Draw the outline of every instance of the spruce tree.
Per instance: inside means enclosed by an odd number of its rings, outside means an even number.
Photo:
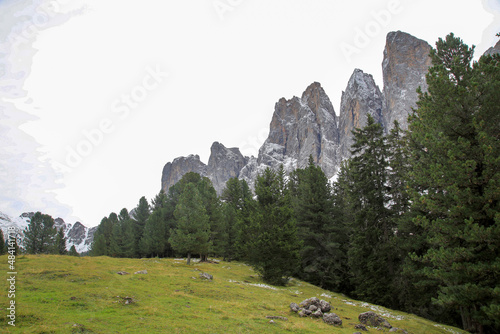
[[[123,240],[122,247],[122,253],[124,257],[132,258],[136,258],[140,256],[139,253],[136,242],[136,229],[135,220],[129,218],[120,223],[122,231],[122,236]]]
[[[393,306],[394,302],[391,288],[395,273],[395,264],[391,242],[395,228],[395,223],[391,218],[391,213],[388,207],[389,200],[387,175],[388,159],[387,143],[381,125],[375,122],[372,116],[368,115],[367,125],[363,128],[354,130],[354,142],[351,148],[352,156],[350,170],[353,183],[352,193],[350,197],[354,218],[350,225],[350,245],[348,253],[354,293],[359,298],[387,306]]]
[[[103,234],[98,234],[96,230],[96,234],[94,236],[94,240],[93,240],[90,252],[91,257],[92,256],[99,256],[108,255],[108,249],[107,247],[105,238]]]
[[[144,196],[140,198],[138,205],[135,210],[134,214],[135,226],[135,245],[136,249],[140,251],[139,242],[143,235],[146,222],[149,217],[150,213],[150,207],[147,200]]]
[[[74,256],[78,257],[79,255],[79,254],[76,249],[74,245],[72,245],[68,253],[68,255],[73,256]]]
[[[193,184],[197,189],[204,208],[209,218],[210,234],[210,244],[217,243],[218,235],[221,229],[220,224],[223,224],[222,219],[222,213],[221,204],[210,180],[206,177],[202,177],[198,174],[193,172],[188,172],[183,176],[179,182],[170,187],[167,195],[163,212],[163,219],[166,224],[167,237],[170,237],[169,231],[174,230],[177,228],[178,221],[174,214],[181,197],[189,184]],[[166,253],[173,253],[172,245],[168,242],[167,246]],[[200,254],[202,262],[208,258],[208,252]]]
[[[157,196],[152,200],[151,209],[154,210],[161,209],[166,207],[167,197],[167,196],[164,190],[162,188]]]
[[[3,232],[0,228],[0,255],[4,255],[5,254],[7,249],[6,245],[6,241],[5,241]]]
[[[349,267],[348,258],[348,252],[350,245],[350,237],[352,234],[352,223],[354,220],[354,203],[358,200],[357,195],[352,192],[353,187],[353,183],[351,167],[351,162],[345,159],[341,164],[337,175],[337,179],[333,184],[332,188],[333,216],[333,225],[336,230],[335,234],[339,241],[339,250],[337,255],[335,256],[336,260],[335,269],[333,278],[337,286],[335,290],[346,294],[352,294],[353,288],[351,281],[352,275]]]
[[[66,238],[64,234],[63,228],[60,228],[57,233],[55,240],[55,244],[54,253],[61,255],[63,255],[67,254],[66,245]]]
[[[223,203],[221,207],[222,215],[223,218],[217,226],[214,241],[214,252],[219,255],[222,256],[224,261],[230,261],[235,258],[236,253],[235,248],[236,235],[237,217],[237,212],[235,208],[228,203]]]
[[[257,197],[257,204],[250,221],[253,234],[248,236],[248,250],[247,259],[256,271],[260,273],[265,282],[275,285],[284,285],[288,277],[295,273],[300,263],[299,253],[300,243],[297,237],[297,229],[289,191],[285,179],[285,173],[282,165],[278,172],[268,168],[256,178],[255,193]]]
[[[190,183],[186,185],[177,205],[174,214],[177,221],[177,228],[171,230],[170,235],[169,242],[174,250],[179,253],[187,254],[187,264],[190,264],[191,255],[194,253],[201,254],[207,254],[210,247],[210,232],[209,217],[206,212],[202,199],[195,184]]]
[[[308,166],[303,169],[297,169],[292,173],[290,186],[292,190],[294,208],[297,220],[298,236],[303,242],[300,255],[302,261],[299,276],[305,280],[320,287],[339,288],[340,283],[339,278],[341,269],[338,265],[340,260],[344,255],[342,249],[342,243],[346,242],[346,234],[334,224],[333,213],[332,191],[329,181],[320,167],[315,165],[311,155]]]
[[[26,252],[30,254],[46,254],[51,253],[54,247],[56,234],[56,230],[54,227],[54,219],[50,216],[40,212],[36,212],[24,232]]]
[[[143,235],[140,241],[141,254],[143,254],[146,256],[156,256],[158,257],[163,255],[165,251],[166,243],[166,225],[163,218],[162,210],[158,208],[150,215],[146,222]]]
[[[200,253],[201,261],[205,261],[208,259],[208,255],[209,251],[214,250],[212,246],[216,241],[217,238],[220,231],[223,231],[224,227],[220,227],[226,223],[223,220],[223,215],[221,203],[219,199],[211,181],[207,177],[203,177],[197,185],[198,190],[203,203],[203,205],[209,218],[210,234],[210,243],[211,247],[207,249],[206,253]]]
[[[440,287],[436,302],[460,313],[464,329],[473,332],[484,332],[493,328],[500,329],[498,281],[500,274],[500,187],[500,140],[500,59],[498,55],[481,57],[478,63],[472,63],[474,47],[470,48],[460,39],[451,34],[436,43],[436,49],[431,50],[432,66],[427,75],[428,93],[420,93],[418,108],[411,117],[409,122],[412,171],[410,175],[412,194],[413,211],[419,214],[414,222],[426,231],[426,240],[430,247],[422,256],[414,256],[428,266],[425,273],[428,278],[439,281]]]
[[[135,221],[131,218],[127,209],[123,208],[120,212],[118,216],[118,223],[114,226],[113,231],[112,256],[125,257],[132,258],[139,257],[139,253],[137,249],[136,238]]]
[[[226,182],[226,188],[222,191],[221,199],[226,205],[225,212],[227,221],[227,235],[228,239],[227,243],[229,258],[233,255],[235,259],[246,259],[249,252],[248,247],[249,235],[253,235],[257,232],[253,228],[250,222],[250,218],[255,208],[255,201],[248,185],[246,181],[236,178],[232,178]]]
[[[218,228],[217,238],[214,241],[214,245],[216,252],[222,255],[225,260],[230,260],[238,257],[237,246],[237,240],[239,237],[240,221],[242,218],[242,212],[244,208],[244,187],[248,188],[245,181],[235,177],[228,180],[224,189],[221,195],[221,199],[223,202],[222,210],[224,218]]]
[[[107,255],[108,256],[112,255],[111,253],[112,249],[112,245],[115,243],[113,237],[113,229],[114,225],[118,223],[118,217],[115,213],[111,213],[108,217],[104,217],[101,221],[94,235],[94,240],[91,249],[91,254],[95,256]]]

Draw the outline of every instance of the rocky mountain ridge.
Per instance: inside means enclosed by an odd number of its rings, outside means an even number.
[[[258,174],[268,167],[275,168],[282,164],[287,172],[306,166],[310,155],[323,170],[328,178],[334,178],[343,160],[350,157],[350,149],[353,139],[352,130],[365,126],[368,113],[389,132],[396,120],[402,128],[407,129],[407,118],[418,100],[417,88],[421,87],[424,92],[428,89],[424,78],[431,64],[429,55],[431,47],[428,43],[405,32],[398,31],[388,33],[382,61],[383,89],[379,88],[370,74],[365,73],[360,69],[355,69],[342,94],[339,115],[338,117],[329,98],[319,83],[315,82],[308,86],[300,97],[295,96],[290,99],[281,98],[275,105],[268,137],[260,148],[257,157],[244,157],[238,148],[228,148],[217,142],[213,143],[208,166],[201,162],[198,155],[177,158],[173,161],[166,164],[163,170],[161,186],[164,191],[181,179],[186,172],[195,172],[210,179],[219,195],[224,188],[226,181],[233,176],[245,180],[252,188]],[[498,52],[500,43],[488,50],[487,54]]]
[[[65,223],[65,221],[61,218],[56,218],[54,221],[54,226],[58,229],[63,229],[67,241],[66,244],[67,251],[74,245],[78,253],[82,254],[89,251],[93,238],[94,232],[96,231],[97,227],[88,228],[79,222],[72,224]],[[30,219],[34,216],[34,212],[29,212],[21,214],[19,217],[12,217],[1,212],[0,213],[0,227],[6,239],[8,227],[15,227],[17,236],[16,236],[18,244],[22,249],[24,246],[24,230],[28,226]]]

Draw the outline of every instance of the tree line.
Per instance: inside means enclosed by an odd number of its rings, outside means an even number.
[[[282,167],[278,170],[266,169],[257,177],[253,193],[244,180],[230,179],[219,198],[209,179],[189,172],[166,193],[161,192],[149,203],[143,196],[131,214],[125,209],[102,220],[96,232],[91,254],[121,257],[186,256],[188,264],[193,253],[205,261],[209,255],[248,262],[270,284],[283,285],[293,276],[327,289],[346,294],[355,298],[421,315],[436,321],[460,325],[472,333],[499,333],[500,326],[500,130],[500,55],[484,56],[473,62],[474,47],[469,47],[451,33],[436,43],[436,48],[431,50],[432,65],[427,74],[428,92],[419,91],[418,107],[410,114],[408,130],[403,131],[396,121],[389,133],[369,115],[366,126],[353,132],[352,158],[343,162],[335,182],[331,183],[310,157],[308,166],[286,175]]]
[[[79,256],[74,245],[68,251],[63,228],[58,229],[54,226],[55,222],[52,216],[38,212],[36,212],[30,219],[29,225],[25,228],[24,233],[23,247],[20,248],[15,240],[15,253],[36,254],[53,254],[64,255]],[[0,229],[0,255],[5,254],[7,250],[6,241],[3,233]]]

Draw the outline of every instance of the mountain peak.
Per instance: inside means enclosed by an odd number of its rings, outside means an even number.
[[[384,90],[380,90],[371,74],[364,73],[361,69],[354,69],[342,97],[339,122],[329,97],[319,82],[310,83],[300,97],[294,96],[289,99],[282,97],[276,102],[269,128],[269,135],[259,150],[258,157],[243,157],[237,148],[227,148],[219,142],[213,142],[211,149],[211,155],[207,166],[198,159],[178,158],[166,164],[162,176],[162,188],[165,190],[179,180],[186,172],[193,171],[211,179],[219,194],[231,176],[246,180],[251,187],[259,173],[268,167],[275,168],[283,164],[286,173],[298,168],[306,167],[310,156],[323,170],[328,178],[332,178],[336,173],[342,160],[350,157],[350,146],[352,142],[352,129],[365,126],[368,114],[372,115],[387,131],[396,118],[399,122],[402,128],[407,128],[406,118],[418,99],[416,90],[419,85],[426,89],[425,75],[430,64],[429,52],[430,48],[429,44],[405,32],[395,31],[387,35],[382,66],[383,70]]]
[[[340,112],[339,133],[341,140],[340,147],[340,153],[343,158],[348,158],[350,155],[350,148],[353,142],[353,138],[352,131],[357,128],[361,128],[366,125],[368,113],[379,123],[383,123],[382,111],[384,107],[384,101],[383,96],[379,88],[376,84],[372,75],[364,73],[361,69],[355,69],[352,74],[348,82],[346,89],[342,94]]]
[[[384,124],[387,132],[393,126],[394,120],[397,120],[402,128],[407,128],[407,118],[412,109],[416,107],[416,102],[418,99],[417,88],[421,87],[423,91],[427,91],[427,86],[425,76],[431,64],[431,60],[429,56],[431,46],[426,42],[407,33],[399,31],[395,32],[391,32],[387,35],[386,44],[384,51],[384,59],[382,65],[384,86],[383,91],[385,99],[386,105],[383,111]]]
[[[309,85],[303,93],[301,99],[303,100],[308,98],[308,97],[320,95],[326,95],[325,91],[324,90],[319,82],[313,82],[313,83]]]

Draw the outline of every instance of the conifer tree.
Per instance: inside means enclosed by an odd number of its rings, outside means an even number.
[[[6,252],[6,241],[5,241],[3,232],[0,228],[0,255],[4,255]]]
[[[275,285],[284,285],[288,277],[295,273],[300,263],[299,253],[300,247],[294,215],[291,203],[291,197],[285,179],[285,173],[282,165],[278,172],[267,168],[262,174],[257,177],[255,188],[257,199],[256,209],[251,218],[251,227],[255,233],[249,238],[247,259],[255,270],[261,274],[265,282]]]
[[[140,242],[141,253],[147,256],[161,256],[164,254],[167,240],[166,237],[166,225],[164,221],[162,212],[161,208],[158,208],[150,215],[146,222],[143,235]]]
[[[79,254],[76,249],[74,245],[72,245],[68,253],[68,255],[73,256],[74,256],[78,257],[79,255]]]
[[[92,256],[99,256],[108,255],[108,249],[106,243],[105,236],[102,234],[97,233],[97,231],[96,231],[93,242],[91,247],[90,254]]]
[[[207,254],[210,247],[210,232],[209,217],[206,212],[203,202],[196,185],[192,183],[188,183],[179,199],[178,203],[175,210],[174,215],[177,221],[177,228],[170,231],[170,235],[169,242],[174,250],[179,253],[187,254],[187,264],[190,264],[191,255],[194,253],[201,254]]]
[[[55,247],[54,251],[56,254],[63,255],[67,254],[66,245],[66,238],[64,234],[63,228],[60,228],[57,233],[55,240]]]
[[[430,247],[423,256],[414,256],[428,266],[425,273],[427,277],[438,281],[440,285],[437,303],[455,310],[460,313],[465,330],[482,333],[493,329],[500,330],[500,295],[498,291],[498,278],[500,274],[500,187],[500,140],[500,55],[484,56],[476,63],[472,63],[474,47],[470,48],[460,39],[451,34],[436,43],[436,48],[431,51],[432,65],[426,77],[429,88],[427,93],[420,92],[418,108],[411,117],[409,125],[412,171],[410,175],[412,194],[413,211],[419,214],[414,222],[426,231],[426,240]]]
[[[391,218],[391,213],[387,206],[389,202],[387,177],[388,157],[386,139],[383,134],[382,126],[374,121],[373,117],[369,114],[365,128],[353,130],[354,142],[351,148],[352,158],[349,170],[352,181],[351,209],[354,211],[353,220],[350,225],[350,244],[348,253],[349,263],[355,295],[368,301],[388,306],[394,306],[393,295],[391,289],[395,273],[395,264],[391,242],[396,225]]]
[[[158,195],[156,195],[154,199],[153,198],[151,208],[154,212],[154,210],[161,209],[166,207],[167,197],[167,196],[164,190],[162,189],[161,189]]]
[[[303,169],[296,169],[291,176],[290,187],[292,191],[294,208],[297,220],[298,236],[303,242],[300,255],[302,261],[299,276],[308,282],[322,287],[339,288],[340,283],[340,259],[345,256],[342,250],[342,244],[346,242],[346,235],[343,230],[334,224],[333,213],[332,191],[328,179],[320,167],[315,165],[311,155],[308,166]]]
[[[347,294],[351,294],[353,290],[352,281],[351,283],[352,275],[348,261],[348,253],[350,246],[350,237],[352,234],[352,223],[354,220],[354,205],[358,198],[353,192],[353,181],[352,177],[351,164],[350,160],[344,160],[341,164],[337,176],[337,180],[333,183],[332,190],[332,194],[334,225],[338,232],[337,233],[340,237],[340,245],[339,254],[336,258],[336,269],[334,278],[338,286],[337,291]]]
[[[119,220],[113,225],[110,243],[109,255],[113,257],[122,257],[123,255],[123,233],[121,223]]]
[[[118,216],[118,221],[113,228],[113,233],[111,249],[111,255],[113,256],[133,258],[135,257],[139,257],[139,253],[137,249],[136,238],[135,221],[131,218],[127,209],[123,208],[120,212]]]
[[[104,217],[101,221],[94,235],[94,239],[91,248],[91,255],[95,256],[108,255],[106,256],[112,255],[112,244],[114,247],[113,230],[114,226],[118,223],[118,217],[115,213],[111,213],[108,217]]]
[[[197,185],[198,190],[203,203],[203,205],[209,218],[210,234],[210,246],[205,253],[200,253],[201,261],[205,261],[208,259],[208,255],[209,251],[213,250],[213,246],[217,241],[219,232],[224,230],[224,227],[220,226],[224,225],[222,211],[221,203],[219,199],[211,181],[207,177],[203,177]]]
[[[228,203],[224,203],[221,205],[222,217],[223,217],[218,225],[215,230],[214,246],[213,247],[215,253],[222,256],[224,261],[230,261],[235,258],[236,253],[235,248],[236,235],[237,217],[237,212],[235,208]]]
[[[138,251],[140,250],[139,242],[143,235],[146,222],[149,217],[150,213],[150,207],[147,200],[144,196],[140,198],[139,203],[135,210],[134,216],[135,224],[135,246]]]
[[[253,228],[250,222],[250,218],[255,208],[255,202],[249,187],[246,181],[235,178],[231,178],[226,182],[226,186],[222,193],[221,197],[222,201],[226,204],[225,211],[227,223],[227,235],[228,239],[227,243],[229,258],[230,260],[233,255],[235,259],[245,259],[249,253],[248,248],[249,235],[253,235],[256,233]]]
[[[54,246],[56,233],[57,233],[54,227],[54,219],[50,216],[40,212],[36,212],[24,232],[26,252],[30,254],[47,254],[51,252]]]
[[[120,223],[122,228],[123,238],[122,252],[124,257],[132,258],[136,258],[140,256],[139,253],[136,242],[136,229],[135,220],[130,218]]]

